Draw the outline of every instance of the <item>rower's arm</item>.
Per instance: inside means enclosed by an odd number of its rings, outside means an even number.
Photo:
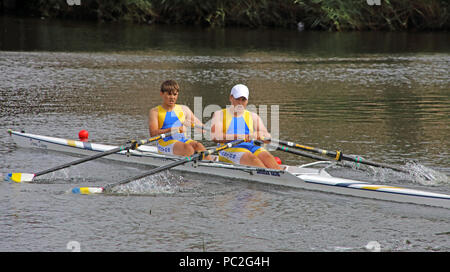
[[[195,126],[199,128],[204,127],[204,125],[194,114],[190,109],[189,107],[183,105],[182,108],[184,112],[186,117],[184,125],[188,127],[195,127]]]
[[[154,108],[149,111],[149,132],[149,133],[151,137],[152,137],[159,134],[158,123],[158,112]]]
[[[225,142],[223,133],[222,132],[221,128],[223,127],[222,116],[222,111],[216,111],[213,115],[211,122],[211,140],[217,143],[221,143]]]
[[[264,124],[264,123],[260,117],[255,113],[251,113],[253,114],[253,120],[255,120],[254,134],[253,137],[259,140],[261,140],[271,138],[271,136]]]

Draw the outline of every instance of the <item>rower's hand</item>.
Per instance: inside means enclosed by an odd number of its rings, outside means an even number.
[[[270,141],[265,140],[267,139],[271,139],[271,135],[269,133],[263,132],[256,132],[254,133],[255,135],[255,139],[262,141],[265,143],[269,143]]]
[[[252,132],[252,133],[245,135],[245,141],[248,142],[255,140],[259,139],[258,138],[258,136],[257,132]]]
[[[247,142],[251,141],[251,136],[246,134],[237,134],[231,135],[231,134],[227,134],[227,138],[227,139],[234,140],[245,140],[243,141]],[[231,137],[232,135],[232,139]],[[228,136],[229,135],[229,138]]]
[[[243,134],[238,136],[237,139],[242,139],[247,142],[249,142],[253,140],[258,139],[258,134],[255,132],[253,132],[249,134]]]
[[[170,131],[168,132],[177,133],[184,133],[186,130],[184,126],[179,126],[181,127],[174,127],[167,129]]]

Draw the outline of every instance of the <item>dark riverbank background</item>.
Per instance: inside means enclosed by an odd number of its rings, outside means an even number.
[[[448,0],[207,0],[112,0],[108,1],[98,0],[0,0],[0,14],[8,14],[46,18],[58,18],[84,20],[103,22],[128,22],[144,24],[194,25],[208,27],[220,27],[235,26],[255,28],[264,27],[275,27],[305,30],[346,31],[379,30],[386,31],[448,31],[450,27],[450,5]]]

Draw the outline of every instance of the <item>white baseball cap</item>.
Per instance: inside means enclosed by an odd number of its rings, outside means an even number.
[[[231,90],[231,95],[236,99],[241,98],[239,97],[244,97],[248,100],[249,95],[249,91],[248,87],[242,84],[236,84]]]

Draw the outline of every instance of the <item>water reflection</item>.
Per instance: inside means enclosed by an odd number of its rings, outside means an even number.
[[[275,29],[252,30],[242,29],[211,29],[174,26],[134,25],[107,23],[94,23],[75,21],[64,21],[52,19],[23,18],[0,16],[0,50],[41,51],[81,51],[85,52],[100,51],[145,51],[149,49],[166,51],[167,50],[180,52],[191,55],[238,55],[245,53],[262,50],[284,54],[297,54],[334,56],[384,53],[388,54],[425,52],[430,53],[450,52],[450,39],[447,33],[412,33],[368,32],[332,33],[324,32],[299,32],[291,30]]]

